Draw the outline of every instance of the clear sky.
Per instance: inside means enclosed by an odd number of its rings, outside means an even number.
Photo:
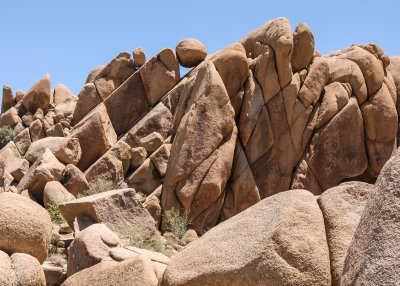
[[[148,59],[164,47],[174,48],[179,41],[189,37],[196,38],[203,42],[210,54],[215,52],[238,40],[267,21],[283,16],[289,18],[293,31],[299,22],[307,22],[314,34],[317,48],[323,55],[346,47],[354,43],[363,43],[374,42],[380,44],[389,56],[400,55],[400,35],[399,30],[400,0],[392,1],[306,1],[288,1],[284,0],[266,1],[210,1],[206,0],[196,1],[145,1],[112,1],[70,0],[34,1],[0,0],[0,85],[10,85],[14,92],[19,89],[26,90],[46,73],[50,73],[53,87],[57,84],[62,83],[69,87],[74,94],[78,93],[82,87],[90,70],[96,66],[106,64],[121,51],[131,51],[139,46],[143,47]]]

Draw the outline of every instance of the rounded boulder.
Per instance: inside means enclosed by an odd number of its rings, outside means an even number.
[[[42,264],[46,257],[51,238],[51,233],[52,227],[50,217],[46,210],[38,204],[20,194],[8,193],[0,193],[0,249],[9,253],[26,253],[36,258]]]
[[[207,55],[207,51],[205,46],[199,41],[195,39],[190,38],[182,40],[178,45],[177,44],[176,51],[180,64],[184,67],[190,68],[195,66],[201,62],[205,59]]]

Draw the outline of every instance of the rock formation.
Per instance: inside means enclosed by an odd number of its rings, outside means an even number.
[[[120,53],[106,65],[96,67],[90,72],[82,89],[75,97],[65,85],[58,85],[51,91],[50,75],[45,75],[26,92],[18,90],[15,96],[10,86],[4,86],[0,122],[0,192],[2,209],[0,217],[0,284],[13,285],[23,278],[30,285],[41,285],[44,275],[36,265],[46,259],[48,248],[66,259],[54,263],[49,255],[42,267],[48,284],[60,284],[68,277],[63,285],[151,285],[206,285],[356,285],[366,283],[373,285],[395,285],[399,276],[397,247],[387,247],[395,242],[397,232],[394,228],[399,212],[396,205],[397,156],[392,159],[398,146],[399,131],[400,57],[389,58],[378,44],[359,44],[322,56],[315,48],[316,41],[310,27],[302,22],[293,31],[287,18],[279,18],[266,23],[237,42],[209,56],[206,47],[196,39],[183,39],[174,49],[166,48],[147,60],[142,48]],[[181,251],[170,261],[154,254],[126,248],[123,231],[127,226],[130,240],[146,249],[156,236],[175,253]],[[170,213],[175,210],[179,216],[186,216],[192,230],[178,235],[171,234]],[[54,220],[62,220],[61,212],[67,222],[51,225],[47,214],[41,206],[47,207]],[[180,77],[180,66],[192,68]],[[137,231],[146,233],[146,239],[137,239]],[[27,265],[28,272],[20,273],[21,265]],[[377,275],[380,266],[386,270]]]

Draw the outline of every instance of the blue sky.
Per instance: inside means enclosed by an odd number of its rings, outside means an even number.
[[[377,42],[389,56],[400,55],[400,44],[399,21],[400,1],[278,1],[217,1],[144,1],[93,1],[89,0],[51,1],[21,1],[1,0],[0,5],[0,85],[10,85],[14,92],[19,89],[26,90],[46,73],[50,73],[52,80],[52,87],[59,83],[66,84],[75,95],[80,91],[90,70],[99,65],[105,64],[122,51],[131,51],[140,45],[149,58],[165,47],[174,48],[179,41],[189,37],[196,38],[203,42],[210,54],[221,49],[238,40],[267,21],[282,16],[289,18],[293,31],[298,23],[305,22],[309,25],[315,36],[317,50],[324,54],[347,47],[353,43]]]

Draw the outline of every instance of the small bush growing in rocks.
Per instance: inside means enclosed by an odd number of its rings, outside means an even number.
[[[169,250],[165,248],[161,241],[153,234],[149,232],[145,232],[141,231],[138,227],[134,226],[126,226],[121,230],[121,234],[128,238],[131,245],[140,248],[154,251],[165,254],[170,257],[173,253]]]
[[[166,211],[165,215],[167,219],[167,229],[175,235],[180,239],[182,239],[188,229],[188,227],[191,223],[191,219],[189,217],[190,210],[186,210],[181,212],[180,210],[175,208],[171,208],[170,210]]]
[[[61,212],[58,205],[54,203],[49,203],[47,206],[47,210],[50,216],[51,220],[58,223],[58,224],[62,224],[62,223],[66,222],[66,221]]]
[[[2,148],[8,143],[13,140],[15,136],[16,136],[14,131],[8,126],[2,126],[0,129],[0,149]]]
[[[53,254],[57,253],[58,248],[58,244],[60,240],[60,236],[58,235],[53,235],[51,239],[51,240],[49,248],[49,254]]]

